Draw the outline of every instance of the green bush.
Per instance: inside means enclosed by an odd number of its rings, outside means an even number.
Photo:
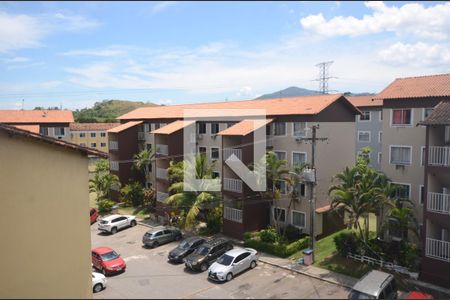
[[[355,233],[349,232],[342,232],[334,237],[333,239],[336,246],[337,251],[341,256],[346,257],[349,252],[351,253],[355,253],[358,249],[358,240],[354,234]]]
[[[127,205],[131,205],[134,207],[138,207],[142,205],[143,205],[144,199],[144,191],[140,183],[138,182],[131,182],[126,185],[120,190],[121,196],[122,201]]]
[[[207,214],[206,219],[206,230],[205,234],[216,234],[220,232],[221,232],[222,226],[222,219],[223,221],[222,214],[223,210],[222,206],[220,206],[213,209]]]
[[[289,224],[285,229],[285,237],[289,242],[298,240],[302,237],[302,233],[300,229],[298,227],[294,226],[291,224]]]
[[[112,208],[116,203],[114,201],[107,199],[101,199],[103,200],[99,200],[97,203],[99,213],[102,214],[110,212]]]
[[[267,229],[261,230],[259,233],[259,237],[262,242],[269,243],[274,243],[279,240],[279,237],[277,231],[273,228],[269,228]]]
[[[262,241],[261,236],[261,232],[257,233],[259,234],[254,235],[251,233],[244,233],[244,243],[245,247],[253,248],[259,251],[275,255],[276,256],[285,258],[301,250],[306,248],[309,244],[310,239],[307,237],[291,243],[290,244],[286,243],[282,243],[278,242],[272,243]]]

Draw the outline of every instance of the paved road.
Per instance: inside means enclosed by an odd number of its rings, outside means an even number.
[[[141,239],[143,235],[149,228],[142,226],[138,226],[121,231],[114,235],[105,235],[98,232],[96,223],[91,227],[92,247],[109,246],[121,254],[127,264],[126,272],[108,278],[108,285],[106,289],[94,295],[95,299],[114,298],[198,298],[202,299],[213,298],[231,299],[236,298],[346,298],[349,292],[346,288],[294,273],[262,263],[254,269],[237,276],[232,281],[225,283],[216,283],[208,280],[206,273],[194,273],[185,269],[184,264],[175,265],[167,262],[167,253],[176,246],[176,242],[160,246],[155,249],[146,249],[142,247]]]

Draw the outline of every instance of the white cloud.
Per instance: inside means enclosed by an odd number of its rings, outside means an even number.
[[[74,50],[61,53],[61,55],[68,56],[89,56],[108,57],[112,57],[117,56],[124,55],[124,51],[116,49],[88,49],[84,50]]]
[[[12,64],[21,63],[29,62],[31,58],[25,57],[15,56],[17,57],[5,58],[0,60],[6,63]]]
[[[253,96],[253,89],[249,86],[243,86],[239,91],[237,94],[238,97],[249,97]]]
[[[408,3],[399,7],[395,6],[387,6],[382,2],[374,1],[364,3],[366,7],[372,10],[372,14],[357,18],[353,16],[335,16],[327,21],[322,14],[310,15],[301,19],[300,22],[303,28],[310,31],[326,37],[341,36],[348,36],[352,37],[385,32],[393,32],[397,34],[408,34],[419,37],[438,39],[445,39],[449,37],[450,27],[450,2],[435,5],[428,7],[418,3]]]
[[[98,27],[101,24],[97,21],[83,16],[77,15],[71,15],[59,13],[55,13],[50,21],[54,30],[58,24],[59,25],[64,26],[62,30],[72,31],[76,31]]]
[[[450,48],[448,45],[434,44],[430,44],[419,42],[412,44],[398,42],[380,51],[378,55],[379,58],[382,62],[394,65],[410,65],[418,67],[427,67],[447,65],[447,67],[450,63]]]
[[[155,14],[161,12],[174,5],[178,3],[180,1],[160,1],[152,7],[152,13]]]

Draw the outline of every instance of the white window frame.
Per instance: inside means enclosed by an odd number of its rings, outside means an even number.
[[[97,143],[95,142],[91,142],[90,145],[91,148],[96,148],[97,147]]]
[[[205,148],[205,152],[204,152],[207,157],[208,151],[208,147],[206,146],[198,146],[197,149],[197,154],[201,154],[203,152],[200,152],[200,148]]]
[[[371,132],[369,131],[358,131],[357,141],[360,143],[371,143]],[[360,138],[360,133],[368,134],[369,138],[369,140],[367,141],[361,141]]]
[[[287,151],[279,150],[272,150],[277,157],[278,158],[277,152],[280,153],[284,153],[285,159],[289,163],[287,155]]]
[[[412,165],[413,161],[412,159],[413,147],[409,145],[389,145],[389,164],[394,165],[404,165],[408,166]],[[396,163],[392,163],[391,160],[392,148],[394,147],[409,148],[410,150],[410,162],[408,163],[402,164]]]
[[[306,129],[308,125],[308,122],[292,122],[292,135],[293,137],[302,138],[306,137],[307,135]],[[303,123],[305,124],[305,128],[304,133],[303,135],[295,135],[295,123]]]
[[[425,166],[425,158],[424,154],[425,146],[421,146],[420,151],[420,166]]]
[[[90,137],[93,138],[97,138],[97,133],[95,132],[90,132]]]
[[[378,164],[381,164],[382,156],[382,152],[378,152],[377,155],[377,160]]]
[[[390,127],[397,128],[408,127],[412,127],[414,123],[414,109],[412,108],[399,108],[397,109],[390,109]],[[393,111],[396,110],[409,110],[411,111],[411,115],[410,124],[393,124]]]
[[[199,122],[198,125],[197,130],[197,134],[203,134],[203,135],[208,133],[208,128],[207,123],[201,122]],[[200,128],[201,124],[204,124],[205,126],[205,132],[203,133],[200,132]]]
[[[279,222],[284,223],[286,223],[287,215],[286,208],[277,207],[273,206],[272,209],[272,218],[275,222],[276,220],[275,213],[275,209],[285,210],[284,211],[285,220],[284,221],[280,220],[279,221]]]
[[[378,131],[378,142],[381,143],[382,143],[382,136],[383,132],[382,131]]]
[[[369,120],[361,120],[361,115],[358,115],[358,122],[367,123],[367,122],[371,122],[372,118],[372,112],[370,111],[360,111],[364,114],[365,113],[369,113]]]
[[[425,119],[425,112],[427,109],[431,109],[434,110],[434,107],[425,107],[427,108],[423,108],[422,111],[422,118],[421,118],[423,122]]]
[[[301,211],[295,210],[291,210],[291,220],[290,224],[300,229],[302,229],[306,228],[306,213],[305,213]],[[297,213],[303,214],[304,216],[304,221],[305,219],[304,226],[295,225],[293,222],[293,216],[294,212]]]
[[[291,157],[291,165],[294,166],[294,154],[304,154],[305,158],[305,163],[307,163],[307,152],[293,151],[292,150]]]
[[[220,131],[220,123],[218,122],[214,122],[210,123],[210,129],[211,135],[217,135]],[[217,124],[218,131],[215,133],[212,132],[213,126],[211,125],[216,124]]]
[[[219,160],[220,158],[220,148],[218,147],[210,147],[210,156],[211,160]],[[218,156],[219,157],[215,158],[212,156],[213,151],[213,149],[217,149]]]
[[[274,122],[273,131],[273,135],[275,136],[284,137],[282,136],[287,136],[288,131],[287,126],[287,122]],[[277,135],[276,132],[276,124],[280,124],[278,123],[284,123],[285,129],[285,133],[282,135]]]
[[[86,133],[84,132],[80,132],[79,134],[79,138],[85,138],[86,137]]]
[[[421,189],[422,191],[422,187],[424,190],[424,185],[419,185],[419,196],[418,201],[419,205],[422,205],[423,207],[424,201],[424,200],[422,196],[426,197],[425,196],[425,194],[422,194]],[[425,193],[425,190],[424,191]]]
[[[411,184],[409,183],[393,182],[392,180],[391,184],[396,185],[407,185],[409,189],[408,192],[409,196],[409,200],[411,200]]]
[[[150,125],[149,127],[150,124],[149,123],[145,123],[144,126],[144,132],[149,132],[150,130]]]

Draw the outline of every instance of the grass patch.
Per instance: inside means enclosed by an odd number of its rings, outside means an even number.
[[[118,212],[119,214],[128,215],[133,215],[141,219],[146,219],[150,217],[150,215],[147,207],[120,207],[118,208]]]

